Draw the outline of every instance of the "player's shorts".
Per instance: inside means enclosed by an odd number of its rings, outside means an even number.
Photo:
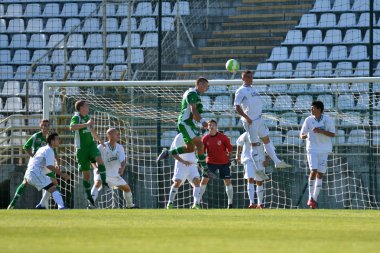
[[[310,170],[316,170],[321,173],[326,173],[327,167],[328,153],[307,153],[307,158]]]
[[[264,170],[263,162],[255,162],[255,163],[251,160],[249,160],[243,163],[244,167],[244,178],[247,179],[252,178],[257,181],[263,181],[265,180],[258,175],[257,174],[257,170]]]
[[[259,138],[262,138],[269,135],[269,130],[264,121],[262,118],[257,118],[259,119],[253,120],[253,123],[249,125],[247,122],[243,121],[243,126],[248,135],[248,136],[250,143],[260,142]]]
[[[219,178],[222,179],[230,179],[231,177],[230,168],[230,164],[211,164],[207,163],[208,169],[210,171],[215,174],[216,174],[216,171],[219,170]],[[204,177],[208,178],[208,175],[201,175]]]
[[[192,142],[192,141],[196,136],[200,136],[199,130],[197,128],[194,123],[191,124],[181,123],[179,124],[178,125],[178,130],[182,133],[184,141],[187,144]]]
[[[24,177],[28,184],[29,184],[35,187],[39,191],[52,183],[50,178],[44,174],[36,172],[28,171],[27,171]]]
[[[100,156],[101,155],[100,152],[97,147],[95,142],[94,142],[89,146],[84,148],[78,149],[77,148],[76,157],[78,165],[79,171],[89,171],[91,168],[91,163],[96,161],[96,157]]]
[[[193,164],[189,166],[187,166],[179,162],[177,162],[177,166],[175,166],[174,170],[174,174],[172,178],[172,181],[180,180],[184,183],[187,179],[190,183],[191,182],[195,179],[193,178],[200,178],[200,176],[197,165],[195,164]]]
[[[112,187],[116,187],[124,185],[127,185],[127,183],[121,176],[111,177],[107,176],[106,179],[107,184],[112,188]],[[94,181],[101,181],[101,179],[100,174],[94,173]]]

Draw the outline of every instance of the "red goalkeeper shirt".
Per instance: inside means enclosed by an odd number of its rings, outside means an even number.
[[[229,160],[228,153],[232,153],[233,149],[229,138],[225,135],[223,133],[217,132],[217,134],[213,136],[209,134],[205,135],[202,139],[202,141],[204,145],[205,151],[207,154],[206,162],[212,164],[225,164],[229,163]]]

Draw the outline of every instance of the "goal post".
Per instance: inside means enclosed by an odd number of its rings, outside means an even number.
[[[339,78],[255,79],[253,85],[264,101],[263,117],[270,130],[270,137],[275,146],[280,157],[292,165],[290,169],[278,170],[272,165],[266,169],[271,178],[265,182],[265,205],[272,208],[304,208],[307,197],[307,179],[308,171],[304,142],[298,137],[303,121],[309,113],[311,101],[319,99],[325,103],[326,112],[336,121],[337,136],[334,140],[334,151],[329,157],[328,166],[319,203],[323,208],[347,208],[366,209],[379,208],[377,178],[380,160],[380,89],[378,85],[380,77],[351,77]],[[139,206],[149,208],[161,208],[165,206],[170,188],[174,162],[172,158],[156,165],[155,159],[161,148],[169,146],[177,131],[176,123],[182,97],[185,90],[195,85],[195,80],[172,80],[168,81],[48,81],[43,83],[43,118],[52,120],[53,127],[61,130],[65,138],[61,156],[63,167],[71,172],[73,179],[63,190],[64,197],[71,198],[72,207],[83,208],[84,192],[81,186],[81,176],[76,170],[75,154],[68,129],[68,119],[72,115],[74,102],[79,99],[89,100],[91,113],[95,118],[95,128],[104,140],[107,127],[115,127],[121,130],[121,141],[128,155],[127,168],[124,176],[131,185],[135,200]],[[230,138],[235,150],[237,137],[244,131],[233,106],[234,93],[243,81],[235,80],[209,80],[210,89],[201,97],[205,107],[204,117],[217,119],[219,128]],[[248,200],[242,165],[232,168],[232,183],[234,187],[234,206],[242,208],[247,206]],[[225,208],[227,199],[221,180],[211,180],[203,200],[209,208]],[[122,196],[115,190],[110,192],[102,191],[98,200],[99,207],[114,208],[123,206]],[[192,200],[191,186],[186,182],[178,194],[175,207],[190,207]]]

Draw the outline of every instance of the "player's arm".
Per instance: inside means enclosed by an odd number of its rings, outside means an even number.
[[[325,135],[329,137],[335,137],[335,133],[319,128],[315,128],[314,127],[313,132]]]
[[[300,138],[303,139],[307,139],[309,130],[308,129],[307,121],[305,119],[305,121],[302,126],[300,133]]]
[[[229,138],[225,135],[224,136],[224,144],[228,153],[228,158],[231,162],[232,159],[233,153],[233,147],[231,143]]]
[[[235,158],[238,163],[241,163],[241,155],[242,149],[243,147],[239,145],[237,145],[237,149]]]
[[[173,155],[173,158],[179,162],[185,164],[186,166],[190,166],[192,163],[183,159],[178,155]]]
[[[33,157],[32,147],[34,136],[33,136],[31,137],[30,137],[24,145],[23,148],[27,153],[30,157]]]
[[[96,133],[95,129],[91,127],[90,130],[91,134],[95,141],[96,141],[102,145],[104,148],[105,146],[104,142],[100,139],[99,135]]]
[[[94,125],[94,120],[92,117],[88,122],[81,124],[80,124],[78,116],[73,116],[75,117],[72,117],[70,125],[70,130],[73,131],[74,131],[89,127],[90,125],[90,127]]]
[[[57,175],[61,177],[66,180],[69,180],[70,178],[70,177],[67,173],[63,173],[60,169],[60,168],[54,166],[55,160],[55,155],[53,150],[49,150],[46,154],[45,158],[46,160],[46,166],[49,170],[53,172]]]
[[[240,105],[235,105],[235,108],[236,112],[246,120],[248,124],[252,124],[252,120],[250,118],[243,110]]]
[[[200,114],[196,108],[196,104],[190,104],[190,109],[193,116],[193,119],[196,121],[201,123],[204,128],[205,126],[205,129],[208,125],[205,119],[202,118]]]

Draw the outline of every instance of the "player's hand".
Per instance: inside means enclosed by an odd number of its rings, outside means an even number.
[[[181,162],[186,165],[184,166],[188,166],[187,167],[191,165],[192,163],[188,161],[184,160]]]
[[[203,122],[202,125],[203,127],[207,129],[208,127],[208,123],[207,122]]]
[[[99,142],[102,146],[104,150],[106,147],[105,143],[103,141],[99,141]]]
[[[58,165],[55,167],[57,171],[56,175],[57,174],[61,172],[61,167],[62,166]]]
[[[61,173],[60,176],[62,178],[66,181],[70,179],[70,176],[66,173]]]
[[[93,126],[94,124],[94,118],[92,117],[86,124],[89,126]]]
[[[254,122],[248,117],[246,118],[245,118],[248,124],[250,125]]]
[[[241,164],[241,162],[240,157],[236,157],[235,160],[237,163],[237,164]]]
[[[122,176],[124,171],[122,168],[119,168],[118,172],[120,176]]]
[[[323,130],[319,128],[314,128],[311,130],[315,133],[322,133]]]

